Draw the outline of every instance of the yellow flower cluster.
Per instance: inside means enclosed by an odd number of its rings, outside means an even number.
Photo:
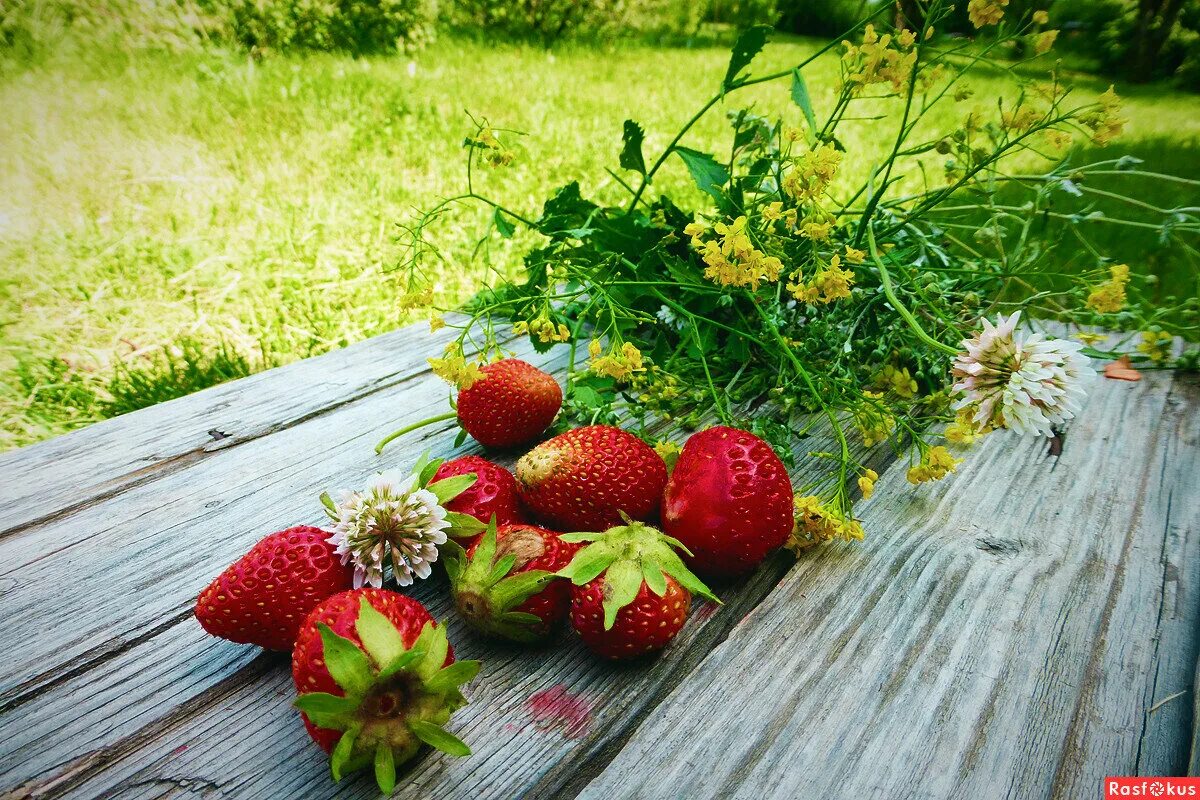
[[[795,525],[786,547],[798,554],[809,547],[836,539],[853,540],[862,540],[864,536],[863,528],[859,522],[842,514],[826,505],[817,496],[798,496],[794,498]]]
[[[1109,280],[1097,286],[1089,293],[1086,303],[1087,307],[1099,313],[1114,313],[1119,311],[1124,307],[1126,300],[1126,286],[1129,280],[1129,267],[1123,263],[1111,267]]]
[[[1017,133],[1023,133],[1033,128],[1044,115],[1030,105],[1020,105],[1012,111],[1001,111],[1001,128]]]
[[[857,484],[862,494],[863,500],[869,500],[873,495],[875,483],[878,479],[878,474],[873,470],[868,468],[857,480]]]
[[[862,438],[864,446],[870,448],[888,439],[895,427],[895,419],[890,412],[871,403],[865,403],[855,411],[855,424]],[[863,391],[864,397],[875,400],[882,399],[883,393]]]
[[[463,354],[461,346],[458,342],[451,342],[446,347],[443,358],[428,358],[432,373],[462,390],[468,389],[484,377],[478,362],[467,362]]]
[[[811,203],[819,199],[835,176],[844,154],[830,144],[822,144],[798,158],[782,181],[782,187],[786,193],[798,201]]]
[[[1049,51],[1054,45],[1058,35],[1059,31],[1055,29],[1050,29],[1042,32],[1036,35],[1033,42],[1034,50],[1036,55],[1042,55]]]
[[[897,94],[906,88],[917,55],[912,49],[916,37],[911,31],[902,30],[894,36],[887,34],[879,35],[872,24],[867,24],[864,30],[862,44],[857,46],[847,41],[842,41],[846,51],[842,59],[847,71],[846,81],[858,90],[866,86],[877,83],[890,83]]]
[[[974,407],[964,407],[957,412],[955,421],[944,428],[943,435],[947,441],[957,445],[969,446],[990,431],[978,428],[972,418],[974,413]]]
[[[786,287],[798,301],[809,303],[829,303],[849,297],[851,293],[850,288],[854,282],[854,276],[852,272],[841,267],[841,256],[834,254],[827,265],[805,283],[798,273],[793,280],[788,282]]]
[[[664,371],[652,364],[648,369],[634,376],[632,383],[634,390],[638,392],[638,401],[646,408],[652,410],[662,409],[684,395],[678,377]]]
[[[681,452],[680,446],[676,443],[669,440],[659,440],[654,444],[654,449],[667,465],[671,469]]]
[[[490,126],[485,124],[471,140],[474,144],[485,151],[483,158],[485,162],[494,167],[509,165],[513,160],[514,154],[503,146],[495,135]]]
[[[1106,334],[1086,332],[1077,332],[1074,337],[1085,345],[1090,346],[1106,340],[1108,338]]]
[[[907,367],[899,368],[888,364],[882,371],[876,379],[877,385],[886,390],[890,390],[900,397],[911,400],[916,395],[918,388],[917,382],[911,375]]]
[[[636,373],[645,371],[643,355],[639,349],[630,342],[624,342],[619,350],[615,350],[606,355],[601,356],[602,348],[598,341],[593,340],[589,346],[589,354],[591,358],[590,370],[594,373],[601,376],[611,377],[620,382],[629,382]]]
[[[1032,16],[1032,22],[1039,25],[1046,24],[1049,20],[1049,15],[1047,11],[1043,10],[1036,10]]]
[[[971,0],[968,4],[968,15],[973,25],[977,28],[998,24],[1004,16],[1004,9],[1008,4],[1010,0]]]
[[[755,248],[747,232],[747,217],[741,215],[729,223],[717,223],[712,229],[718,236],[714,239],[704,240],[703,236],[710,231],[704,224],[694,222],[685,227],[684,233],[691,237],[691,245],[700,255],[705,264],[705,277],[722,286],[750,287],[755,290],[762,281],[773,282],[778,280],[783,269],[782,260]]]
[[[1141,334],[1142,341],[1137,345],[1137,350],[1147,356],[1155,363],[1164,361],[1170,357],[1170,349],[1173,339],[1171,334],[1161,331],[1157,332],[1146,331]]]
[[[399,309],[403,311],[426,307],[433,302],[433,293],[432,289],[427,289],[417,292],[408,292],[401,296],[397,304]]]
[[[946,447],[938,445],[928,449],[924,454],[919,464],[909,468],[906,475],[908,481],[913,484],[942,479],[948,474],[954,472],[958,464],[962,463],[962,459],[955,459]]]
[[[1103,147],[1122,133],[1124,126],[1128,120],[1120,116],[1121,108],[1121,101],[1111,84],[1107,91],[1099,96],[1098,103],[1100,107],[1080,117],[1080,122],[1092,131],[1092,142]]]
[[[530,334],[537,337],[541,343],[565,342],[570,339],[570,329],[563,323],[556,324],[546,317],[539,317],[529,321],[518,321],[513,324],[512,330],[515,335]]]

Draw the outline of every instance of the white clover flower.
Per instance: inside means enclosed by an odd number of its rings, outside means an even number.
[[[438,557],[437,546],[446,542],[446,530],[451,527],[446,510],[432,491],[418,487],[418,475],[405,476],[395,469],[376,475],[365,491],[340,491],[331,510],[333,522],[329,543],[334,545],[343,564],[354,563],[354,588],[366,585],[382,587],[385,559],[390,557],[394,578],[400,586],[412,585],[414,578],[427,578],[431,572],[431,565]]]
[[[965,395],[954,406],[959,409],[969,408],[972,422],[980,429],[1009,428],[1024,434],[1052,436],[1052,427],[1075,417],[1086,395],[1083,386],[1095,375],[1088,358],[1080,353],[1081,345],[1071,341],[1045,338],[1040,333],[1026,334],[1016,332],[1020,311],[1006,318],[999,317],[995,326],[985,319],[981,333],[962,343],[966,350],[955,358],[952,370],[957,380],[952,391]]]

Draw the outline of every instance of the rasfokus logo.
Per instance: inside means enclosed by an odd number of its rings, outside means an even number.
[[[1116,800],[1120,798],[1196,798],[1200,800],[1200,777],[1105,777],[1104,782],[1104,800]]]

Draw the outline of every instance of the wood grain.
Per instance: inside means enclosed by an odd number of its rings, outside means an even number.
[[[669,797],[1072,798],[1097,796],[1102,776],[1148,769],[1178,774],[1185,771],[1191,719],[1152,702],[1193,686],[1183,662],[1194,664],[1199,613],[1195,565],[1200,516],[1196,485],[1199,426],[1194,383],[1173,385],[1170,376],[1148,374],[1139,385],[1099,381],[1081,419],[1070,427],[1059,458],[1047,456],[1045,440],[991,435],[951,479],[912,493],[898,466],[885,474],[864,513],[868,539],[862,546],[826,548],[799,562],[775,591],[671,694],[581,797]]]

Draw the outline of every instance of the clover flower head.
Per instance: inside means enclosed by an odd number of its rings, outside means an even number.
[[[377,475],[364,491],[344,490],[339,493],[329,513],[333,521],[329,543],[334,545],[342,563],[354,565],[354,588],[366,585],[382,587],[384,566],[390,559],[394,578],[401,587],[411,585],[415,578],[427,579],[438,556],[437,546],[446,543],[446,529],[450,527],[446,510],[433,492],[418,486],[416,475],[406,476],[394,469]]]
[[[1080,353],[1081,343],[1047,338],[1040,334],[1017,333],[1020,311],[1006,318],[1000,317],[994,326],[985,318],[981,333],[963,343],[965,350],[954,360],[952,371],[957,380],[952,390],[963,395],[955,407],[960,409],[970,407],[974,410],[970,421],[980,429],[1009,428],[1021,433],[1050,436],[1053,427],[1077,416],[1086,395],[1084,385],[1095,375],[1088,358]]]

